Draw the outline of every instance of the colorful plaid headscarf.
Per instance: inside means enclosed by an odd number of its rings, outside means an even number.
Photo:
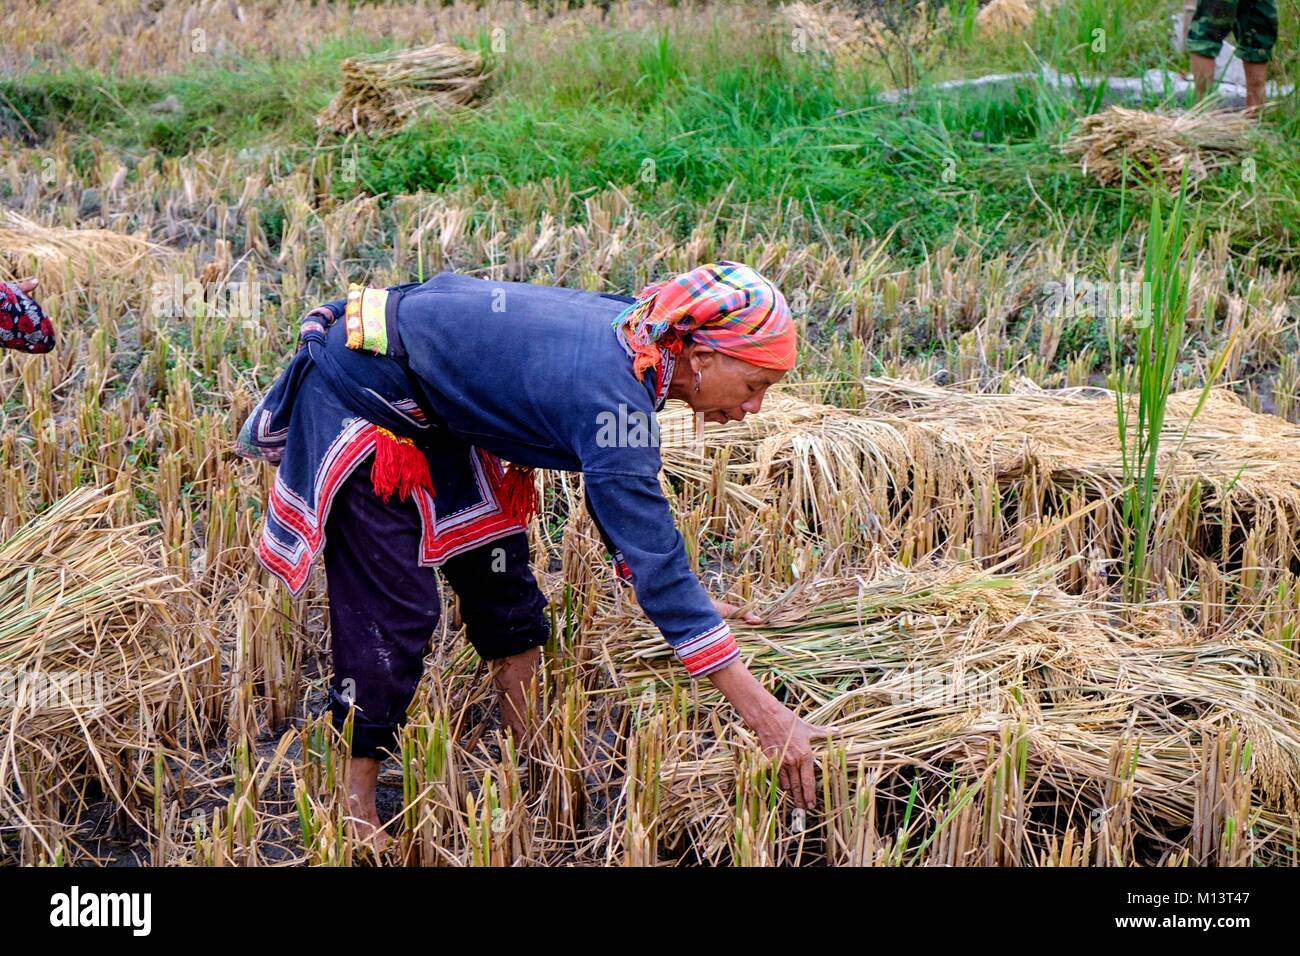
[[[786,299],[771,282],[746,265],[722,261],[706,265],[643,289],[636,301],[613,320],[615,328],[622,328],[628,343],[636,354],[633,366],[636,376],[661,363],[660,348],[677,353],[687,340],[758,366],[783,370],[792,369],[796,358],[796,331]]]

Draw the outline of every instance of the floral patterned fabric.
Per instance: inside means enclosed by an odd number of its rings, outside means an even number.
[[[10,348],[29,353],[48,353],[54,347],[55,335],[53,325],[37,303],[14,283],[0,282],[0,347]]]

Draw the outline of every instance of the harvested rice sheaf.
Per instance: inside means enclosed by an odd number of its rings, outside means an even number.
[[[81,229],[42,225],[11,210],[0,209],[0,278],[11,279],[34,275],[40,279],[43,287],[42,299],[61,290],[72,290],[107,281],[129,280],[142,263],[151,256],[165,254],[165,250],[143,237],[99,228]]]
[[[766,625],[734,628],[750,669],[810,721],[835,731],[822,767],[824,811],[803,823],[824,837],[829,862],[875,863],[1022,864],[1050,859],[1064,841],[1083,840],[1088,863],[1285,861],[1300,816],[1300,713],[1293,684],[1298,664],[1295,649],[1242,628],[1204,633],[1165,608],[1132,609],[1125,620],[1053,587],[1049,569],[1022,575],[991,574],[966,565],[910,569],[895,566],[798,585],[768,608]],[[749,796],[748,732],[734,716],[708,708],[714,694],[707,692],[698,723],[676,723],[663,740],[659,832],[681,835],[707,861],[736,860],[738,833],[769,840],[767,862],[788,862],[803,837],[788,811],[754,822],[739,812]],[[631,620],[612,618],[597,623],[610,631],[613,658],[646,716],[681,709],[663,706],[678,676],[655,636]],[[989,825],[963,833],[946,798],[961,791]],[[913,853],[895,857],[902,805],[912,804]],[[846,824],[869,827],[855,853],[838,844]],[[1236,763],[1210,761],[1207,752],[1239,745]],[[1240,799],[1226,807],[1224,792],[1233,786]],[[1238,842],[1228,854],[1224,840],[1235,831]]]
[[[380,135],[396,131],[417,115],[434,110],[445,111],[470,105],[487,76],[481,54],[448,44],[436,44],[426,47],[362,56],[345,60],[341,67],[343,81],[341,91],[318,118],[318,125],[327,127],[342,135],[357,131]]]
[[[863,21],[842,6],[824,0],[818,3],[797,2],[784,5],[778,10],[783,30],[788,34],[792,48],[797,52],[824,56],[840,65],[850,65],[861,62],[871,53],[866,38],[866,27]]]
[[[103,795],[136,826],[146,823],[154,755],[173,740],[182,721],[197,729],[205,707],[196,695],[192,676],[212,663],[217,649],[191,621],[185,584],[155,560],[156,546],[143,526],[112,526],[114,495],[84,487],[64,497],[0,543],[0,714],[7,744],[0,752],[0,820],[20,837],[0,845],[3,854],[27,861],[69,859],[73,851],[66,842],[90,799]]]
[[[1200,107],[1181,113],[1150,112],[1114,106],[1080,120],[1079,129],[1062,147],[1065,153],[1079,158],[1082,170],[1107,186],[1119,185],[1127,174],[1131,182],[1159,180],[1176,190],[1185,169],[1189,185],[1195,185],[1246,149],[1253,122],[1244,112]]]
[[[760,415],[706,430],[703,446],[695,444],[684,422],[690,411],[669,408],[660,417],[665,473],[682,485],[685,502],[704,495],[731,526],[742,524],[746,513],[775,507],[792,531],[803,523],[828,546],[876,541],[892,553],[927,554],[939,547],[961,556],[991,558],[1041,537],[1039,559],[1050,562],[1071,553],[1113,560],[1121,554],[1120,518],[1123,460],[1112,393],[1098,389],[982,394],[893,379],[866,379],[862,409],[847,409],[805,401],[790,394],[772,394]],[[1163,490],[1157,526],[1162,544],[1156,571],[1183,574],[1204,558],[1226,568],[1284,569],[1300,561],[1300,478],[1293,464],[1300,456],[1300,427],[1274,416],[1253,412],[1228,390],[1212,390],[1194,418],[1201,392],[1185,391],[1171,396],[1156,476]]]
[[[1050,3],[1034,0],[992,0],[980,9],[976,17],[976,23],[981,33],[987,36],[1006,34],[1016,34],[1022,32],[1030,26],[1040,10],[1044,10],[1050,7]]]

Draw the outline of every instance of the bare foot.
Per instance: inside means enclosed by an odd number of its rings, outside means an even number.
[[[381,761],[375,758],[353,757],[348,764],[346,783],[348,806],[348,818],[353,824],[358,835],[369,843],[377,856],[391,843],[392,839],[383,828],[377,812],[375,793]]]
[[[522,753],[529,745],[532,719],[536,711],[536,679],[541,650],[535,647],[516,655],[492,661],[492,672],[499,696],[504,729],[508,728],[514,738],[516,749]]]
[[[382,855],[392,843],[393,839],[382,826],[377,814],[373,814],[368,817],[351,816],[348,818],[353,825],[357,836],[367,842],[377,858],[381,857]]]

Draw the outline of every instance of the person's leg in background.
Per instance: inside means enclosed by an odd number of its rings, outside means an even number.
[[[1232,32],[1236,41],[1236,54],[1242,62],[1246,80],[1246,110],[1255,111],[1264,104],[1266,96],[1267,65],[1277,38],[1278,22],[1275,0],[1199,0],[1186,41],[1198,98],[1206,96],[1214,81],[1215,59],[1226,36]]]
[[[423,674],[424,658],[440,616],[436,570],[417,564],[422,523],[415,502],[393,496],[386,502],[373,492],[368,462],[361,463],[337,491],[326,526],[325,558],[333,666],[329,703],[334,726],[340,730],[351,706],[355,702],[351,757],[346,781],[350,813],[371,837],[377,849],[387,842],[376,811],[375,790],[384,751],[395,748],[397,733]]]
[[[1234,30],[1237,41],[1237,55],[1242,61],[1246,78],[1246,110],[1256,113],[1265,104],[1268,64],[1278,35],[1278,16],[1275,0],[1240,0]]]
[[[1247,111],[1257,112],[1259,107],[1263,106],[1266,100],[1267,62],[1256,63],[1252,62],[1243,62],[1246,79],[1246,100],[1245,107]]]
[[[1187,34],[1186,47],[1190,60],[1197,98],[1201,99],[1209,93],[1214,81],[1215,61],[1224,40],[1232,30],[1237,18],[1237,8],[1240,0],[1199,0]]]
[[[531,570],[527,534],[520,532],[493,541],[446,560],[441,569],[458,596],[460,615],[466,627],[466,637],[490,667],[501,701],[502,719],[513,735],[517,746],[524,747],[529,740],[531,715],[536,711],[536,701],[531,696],[535,686],[541,647],[549,637],[549,624],[546,614],[547,603]]]
[[[1180,17],[1179,27],[1180,35],[1176,46],[1179,51],[1186,51],[1186,41],[1192,20],[1195,16],[1198,0],[1183,0],[1183,7]]]

